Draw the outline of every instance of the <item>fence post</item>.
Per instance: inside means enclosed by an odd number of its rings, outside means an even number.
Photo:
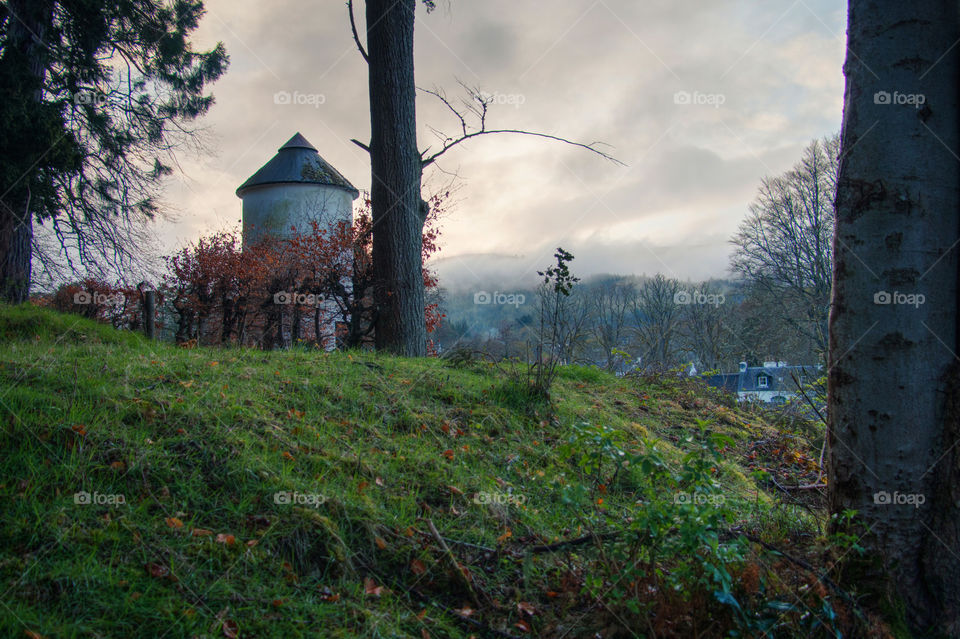
[[[153,340],[155,336],[155,290],[149,290],[145,292],[144,301],[145,322],[144,323],[145,331],[147,338]]]
[[[148,339],[154,340],[155,336],[155,290],[148,282],[143,281],[136,286],[141,295],[144,331]]]

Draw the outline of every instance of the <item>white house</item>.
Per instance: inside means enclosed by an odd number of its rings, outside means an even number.
[[[784,403],[796,398],[800,388],[816,379],[822,374],[818,366],[788,366],[784,361],[765,361],[762,366],[749,367],[746,361],[740,363],[738,372],[708,376],[704,379],[708,385],[736,394],[739,401],[759,401],[769,403]]]

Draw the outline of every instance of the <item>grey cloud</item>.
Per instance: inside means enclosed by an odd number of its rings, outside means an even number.
[[[665,0],[573,0],[557,3],[488,0],[484,2],[450,2],[432,14],[420,13],[417,28],[417,73],[420,86],[442,86],[455,97],[458,77],[491,92],[523,94],[523,105],[498,104],[490,115],[492,126],[539,130],[586,142],[602,140],[615,146],[613,154],[631,166],[623,170],[583,151],[555,143],[506,136],[477,141],[444,157],[441,167],[466,177],[456,208],[446,222],[442,255],[460,256],[482,250],[495,257],[454,257],[449,263],[516,266],[550,254],[560,239],[568,240],[582,272],[651,272],[669,267],[681,276],[714,275],[725,268],[729,234],[735,230],[762,176],[789,168],[808,139],[832,133],[840,124],[844,12],[827,0],[758,2],[734,0],[692,4]],[[171,189],[168,198],[181,213],[179,224],[159,228],[168,246],[241,214],[233,189],[273,155],[277,147],[299,129],[358,188],[369,187],[368,157],[348,140],[369,136],[365,68],[351,40],[343,2],[206,0],[210,13],[201,27],[204,42],[225,41],[233,59],[232,69],[214,89],[218,103],[204,123],[219,137],[216,156],[201,160],[184,159],[185,184]],[[456,124],[438,103],[422,96],[418,103],[421,145],[434,144],[426,124],[454,133]],[[675,104],[676,91],[716,92],[726,97],[722,107]],[[277,105],[273,100],[277,91],[323,94],[323,104]],[[672,231],[662,221],[676,216]]]

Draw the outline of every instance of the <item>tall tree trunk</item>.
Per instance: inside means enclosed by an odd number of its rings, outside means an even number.
[[[52,22],[54,0],[8,0],[8,30],[1,63],[4,68],[3,76],[14,86],[3,86],[4,100],[20,100],[25,104],[33,102],[39,105],[42,100],[42,86],[45,75],[45,59],[44,39]],[[33,224],[29,183],[22,175],[17,183],[0,185],[0,300],[20,304],[28,299],[31,275],[31,257],[33,234]],[[37,149],[37,155],[45,154],[47,149]]]
[[[375,337],[377,349],[409,356],[426,356],[425,298],[422,271],[422,234],[424,219],[421,209],[421,158],[417,147],[415,106],[416,94],[414,75],[414,25],[416,0],[367,0],[366,9],[371,127],[370,151],[372,170],[371,190],[373,233],[372,253],[375,283],[374,302],[378,310]]]
[[[919,636],[960,636],[960,453],[957,448],[960,417],[960,386],[955,365],[958,351],[958,241],[960,237],[960,107],[960,47],[960,20],[956,0],[917,2],[850,0],[845,102],[834,249],[834,282],[830,323],[829,405],[830,409],[830,507],[835,514],[850,509],[858,510],[868,554],[852,565],[870,585],[883,585],[905,602],[908,620]]]

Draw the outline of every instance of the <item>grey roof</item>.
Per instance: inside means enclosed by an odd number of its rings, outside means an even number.
[[[241,197],[245,191],[251,188],[266,185],[296,183],[326,185],[344,189],[352,193],[354,198],[359,197],[359,191],[340,173],[319,155],[318,151],[299,133],[297,133],[280,148],[275,156],[242,184],[236,191],[237,196]]]
[[[739,388],[740,373],[729,373],[727,374],[718,374],[705,377],[705,381],[708,385],[730,393],[737,393]]]
[[[766,391],[795,392],[797,388],[793,378],[795,376],[806,384],[822,374],[815,366],[789,366],[767,367],[758,367],[748,367],[745,371],[708,376],[704,376],[704,382],[713,387],[732,393]],[[759,386],[759,379],[761,375],[766,375],[769,379],[766,387]]]
[[[804,378],[803,382],[811,382],[817,375],[816,367],[808,366],[761,367],[750,367],[744,372],[740,374],[739,392],[767,391],[796,392],[797,387],[794,377],[798,379]],[[758,384],[761,376],[768,376],[767,387],[762,387]]]

